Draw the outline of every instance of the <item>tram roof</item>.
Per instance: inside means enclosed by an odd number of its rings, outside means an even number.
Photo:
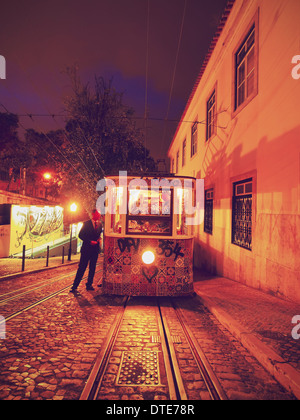
[[[131,173],[126,173],[126,175],[118,174],[110,174],[105,176],[105,178],[125,178],[123,177],[132,178],[137,178],[144,179],[151,178],[168,179],[172,178],[177,179],[189,179],[193,180],[197,179],[195,177],[187,176],[179,176],[172,173],[153,172],[149,173],[142,173],[144,174],[139,173],[135,173],[129,172]]]

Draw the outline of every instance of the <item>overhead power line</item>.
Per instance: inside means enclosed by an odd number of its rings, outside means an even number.
[[[148,115],[147,120],[152,121],[168,122],[173,123],[181,123],[196,124],[194,123],[201,124],[206,124],[207,120],[197,121],[199,120],[186,120],[174,119],[170,119],[154,117],[149,117]],[[48,117],[54,119],[56,118],[54,117],[62,117],[66,118],[68,116],[64,114],[38,114],[32,113],[24,114],[12,113],[13,114],[19,117],[27,117],[31,119],[32,121],[33,117]],[[133,117],[123,116],[125,117],[120,116],[116,117],[113,116],[109,118],[116,119],[127,119],[140,120],[144,120],[144,117]],[[228,128],[226,127],[220,126],[216,124],[215,127],[223,129]],[[222,110],[216,114],[216,116],[222,113],[226,112],[226,110]],[[12,112],[7,111],[7,113],[11,113]]]
[[[146,65],[145,86],[145,100],[144,121],[144,143],[145,141],[144,148],[144,152],[145,166],[146,168],[147,155],[146,151],[147,141],[147,128],[148,106],[148,87],[149,65],[149,46],[150,24],[150,0],[148,0],[147,7],[147,23],[146,28],[147,26],[146,39]]]

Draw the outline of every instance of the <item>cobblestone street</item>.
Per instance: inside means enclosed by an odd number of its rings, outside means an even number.
[[[116,308],[121,302],[122,298],[108,299],[91,295],[87,293],[76,297],[69,294],[67,291],[9,321],[6,326],[6,339],[1,341],[0,354],[1,362],[0,399],[22,399],[26,398],[35,399],[74,399],[79,398],[82,389],[97,353],[110,326],[114,319]],[[35,292],[35,300],[40,299],[42,294],[49,294],[55,286],[53,285],[46,288],[47,290]],[[31,294],[26,296],[25,307],[32,298]],[[7,289],[7,283],[1,283],[1,294],[3,288]],[[35,281],[41,281],[42,276],[35,276]],[[18,281],[14,280],[13,287],[17,286]],[[70,278],[63,285],[71,283]],[[5,311],[1,306],[1,314]],[[22,284],[26,278],[22,277]]]
[[[78,297],[69,293],[68,287],[72,282],[75,268],[71,266],[67,268],[41,273],[0,282],[0,314],[6,318],[6,339],[0,340],[0,400],[31,399],[48,399],[52,400],[79,399],[99,354],[114,323],[117,314],[124,301],[124,297],[103,296],[100,288],[88,293],[82,284]],[[166,400],[170,398],[167,385],[166,370],[161,353],[162,347],[157,317],[156,298],[131,298],[125,312],[121,327],[108,361],[98,399],[113,400]],[[228,399],[294,399],[292,393],[288,392],[258,363],[256,359],[201,303],[195,295],[189,298],[177,298],[176,303],[181,309],[197,341],[201,346]],[[193,400],[210,399],[202,378],[199,374],[194,364],[190,349],[173,317],[171,310],[167,302],[161,301],[161,311],[165,318],[172,337],[179,337],[174,342],[174,347],[185,390],[188,398]],[[159,360],[159,383],[152,386],[122,385],[120,374],[121,359],[125,357],[125,352],[157,353]],[[53,297],[35,306],[28,308],[33,303],[55,293]],[[36,283],[36,290],[24,294],[24,288]],[[48,285],[44,288],[41,282],[46,279]],[[99,281],[101,274],[99,270],[95,283]],[[9,297],[7,292],[19,291]],[[54,283],[53,278],[65,277]],[[11,300],[17,293],[19,298]],[[26,312],[20,312],[22,308],[27,308]],[[66,289],[58,293],[61,288]]]

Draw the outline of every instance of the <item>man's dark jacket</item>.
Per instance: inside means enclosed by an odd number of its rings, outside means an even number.
[[[80,231],[78,236],[83,242],[81,250],[81,253],[99,252],[100,248],[99,242],[97,245],[91,245],[91,241],[95,241],[95,242],[99,240],[102,230],[102,225],[100,221],[98,222],[98,226],[96,231],[94,221],[90,220],[83,224],[83,226]]]

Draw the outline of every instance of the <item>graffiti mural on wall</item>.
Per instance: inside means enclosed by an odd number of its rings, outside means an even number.
[[[63,225],[63,208],[58,206],[54,207],[40,207],[32,206],[28,207],[18,206],[12,206],[11,229],[11,248],[10,253],[12,255],[20,251],[22,245],[37,243],[41,244],[56,239],[60,236],[60,232],[59,232]]]

